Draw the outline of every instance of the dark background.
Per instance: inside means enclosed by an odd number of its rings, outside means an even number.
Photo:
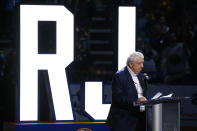
[[[143,71],[148,73],[151,78],[150,84],[175,85],[196,85],[197,64],[196,60],[197,56],[197,13],[197,0],[20,0],[1,0],[0,3],[0,86],[0,119],[1,127],[4,122],[11,121],[17,121],[18,117],[17,108],[18,99],[19,85],[19,29],[20,25],[19,18],[19,4],[34,4],[63,5],[69,9],[74,14],[75,24],[74,62],[67,67],[65,67],[69,83],[76,85],[76,92],[71,96],[81,103],[83,103],[81,91],[80,87],[83,88],[83,81],[101,81],[110,85],[113,74],[117,71],[117,62],[118,18],[118,6],[122,5],[127,6],[136,6],[136,50],[143,52],[145,56],[145,67]],[[56,22],[39,22],[39,53],[55,53],[56,49],[55,40],[55,36]],[[41,101],[46,101],[41,106],[41,121],[54,121],[50,108],[50,101],[47,99],[49,94],[45,93],[49,85],[47,71],[40,71],[39,74],[40,81],[39,86],[42,94]],[[75,111],[82,116],[77,119],[79,121],[92,121],[82,110],[83,104],[79,104],[74,102]]]

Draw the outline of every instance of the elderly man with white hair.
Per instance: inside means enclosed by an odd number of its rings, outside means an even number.
[[[112,102],[110,110],[108,117],[106,121],[106,124],[110,126],[111,130],[112,131],[146,131],[146,121],[145,108],[144,106],[136,107],[132,103],[137,102],[147,101],[146,97],[145,96],[145,84],[143,80],[143,75],[139,72],[141,72],[143,68],[144,58],[143,54],[139,52],[134,52],[128,57],[127,61],[126,66],[121,70],[115,73],[112,83]]]

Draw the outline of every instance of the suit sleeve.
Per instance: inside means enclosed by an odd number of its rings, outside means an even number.
[[[124,86],[126,86],[125,82],[127,82],[123,79],[121,79],[119,75],[115,74],[113,78],[112,85],[112,100],[115,106],[118,106],[119,108],[132,109],[136,109],[138,108],[133,106],[133,102],[136,102],[137,98],[134,96],[134,92],[132,95],[129,95],[125,92],[127,92],[127,87]]]

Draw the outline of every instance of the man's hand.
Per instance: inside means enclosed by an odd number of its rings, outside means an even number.
[[[144,102],[142,101],[146,101],[148,100],[144,97],[140,97],[137,101],[137,103]]]

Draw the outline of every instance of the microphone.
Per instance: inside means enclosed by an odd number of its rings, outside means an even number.
[[[149,81],[150,79],[150,78],[147,73],[143,73],[144,80]]]

